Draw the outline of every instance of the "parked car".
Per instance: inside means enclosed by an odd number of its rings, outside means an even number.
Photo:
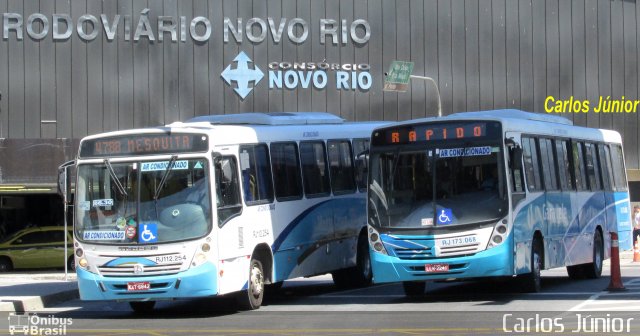
[[[30,227],[17,232],[0,242],[0,272],[4,272],[16,269],[59,268],[63,268],[65,264],[64,251],[64,227],[60,226],[50,226],[48,227]],[[69,270],[75,271],[75,263],[73,253],[73,236],[72,229],[69,228],[67,237],[68,249],[67,266]]]

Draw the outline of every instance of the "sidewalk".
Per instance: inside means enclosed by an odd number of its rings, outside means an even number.
[[[59,304],[63,302],[75,299],[79,297],[75,273],[69,273],[66,282],[64,271],[43,272],[39,271],[28,271],[26,272],[20,272],[0,273],[0,312],[15,312],[36,311]]]
[[[63,302],[79,298],[75,273],[69,273],[67,282],[65,278],[64,272],[59,271],[48,273],[42,272],[8,273],[0,273],[0,312],[14,312],[37,311],[45,308],[54,306]],[[640,268],[640,263],[633,263],[633,251],[622,251],[620,254],[620,261],[621,267],[636,265]],[[609,266],[609,260],[605,260],[604,265]],[[607,276],[610,274],[603,274]]]

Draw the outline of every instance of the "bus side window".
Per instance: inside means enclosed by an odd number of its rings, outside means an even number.
[[[586,168],[589,184],[590,189],[593,191],[601,190],[602,186],[600,176],[599,166],[597,162],[597,158],[595,145],[590,143],[585,143],[585,156]]]
[[[355,169],[355,174],[356,184],[359,190],[363,192],[367,190],[368,158],[369,140],[365,139],[353,139],[353,146]]]
[[[308,142],[300,142],[300,152],[303,175],[304,190],[307,197],[315,197],[324,196],[330,194],[330,189],[328,171],[328,167],[326,161],[325,147],[324,142],[318,141],[312,141]]]
[[[611,191],[612,189],[612,178],[611,174],[612,170],[611,159],[609,154],[609,150],[607,146],[603,144],[598,144],[598,157],[600,165],[600,169],[602,177],[603,187],[604,190]]]
[[[242,182],[245,201],[247,205],[251,205],[269,203],[273,201],[273,188],[268,150],[266,144],[251,145],[241,146],[240,151],[240,164],[242,176]]]
[[[298,199],[302,199],[302,186],[299,160],[297,146],[295,142],[285,142],[281,143],[271,143],[271,157],[275,191],[277,201],[285,201]]]
[[[556,152],[556,156],[559,160],[558,169],[559,176],[560,186],[563,191],[573,190],[574,186],[571,175],[569,155],[568,144],[568,140],[561,140],[559,139],[555,141]]]
[[[343,194],[353,192],[355,191],[355,185],[353,163],[350,142],[347,140],[332,140],[327,142],[331,182],[332,189],[335,194]]]
[[[613,169],[614,185],[616,191],[625,191],[628,189],[625,171],[624,166],[624,161],[622,147],[619,145],[611,145],[611,157]]]
[[[242,207],[239,189],[239,181],[237,171],[237,165],[235,157],[231,156],[214,157],[215,179],[215,186],[217,201],[218,225],[222,226],[231,218],[241,213]]]
[[[555,157],[553,154],[553,147],[550,139],[544,138],[539,139],[540,152],[540,156],[542,165],[542,169],[544,176],[544,182],[545,190],[558,190],[557,177],[556,170]]]
[[[536,140],[533,138],[522,137],[523,149],[523,156],[526,175],[527,181],[527,186],[529,191],[542,191],[542,183],[540,175],[540,171],[536,145]]]
[[[572,160],[574,172],[575,180],[576,187],[578,191],[588,190],[586,173],[584,157],[583,149],[584,145],[582,142],[572,142],[573,154],[573,160]]]

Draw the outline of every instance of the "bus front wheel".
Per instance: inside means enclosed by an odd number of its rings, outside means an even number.
[[[542,247],[542,242],[535,238],[532,244],[531,259],[531,272],[526,274],[522,275],[521,281],[521,287],[524,292],[531,293],[535,293],[540,292],[541,288],[541,271],[543,262]]]
[[[250,264],[248,286],[247,290],[240,292],[237,300],[240,310],[253,310],[258,309],[261,305],[264,297],[265,283],[262,263],[258,260],[252,258]]]
[[[372,271],[371,262],[368,239],[366,234],[361,235],[358,241],[357,252],[357,264],[356,268],[357,272],[356,282],[356,286],[367,286],[371,284],[373,275]]]

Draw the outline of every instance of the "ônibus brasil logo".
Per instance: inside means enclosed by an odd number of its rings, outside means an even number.
[[[369,90],[372,84],[372,77],[369,72],[370,64],[365,64],[314,62],[283,62],[269,62],[268,67],[268,75],[269,89],[294,89],[301,88],[306,89],[310,87],[321,90],[327,87],[330,73],[335,77],[335,90],[356,90],[365,91]],[[230,87],[234,87],[234,91],[244,100],[265,75],[246,53],[242,51],[234,58],[235,68],[230,63],[220,75]],[[254,63],[251,68],[249,63]]]

